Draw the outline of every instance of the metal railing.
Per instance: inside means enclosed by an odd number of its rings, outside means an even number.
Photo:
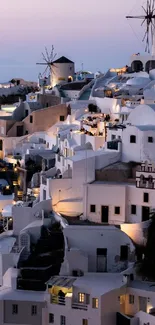
[[[61,305],[65,306],[66,304],[66,299],[67,298],[58,296],[52,295],[51,295],[50,299],[50,303],[53,304]],[[85,304],[84,303],[72,302],[72,305],[71,305],[73,309],[85,310],[85,312],[88,308],[89,307]]]
[[[66,304],[65,297],[61,297],[52,295],[50,301],[52,304],[65,305]]]
[[[85,312],[88,308],[88,306],[86,304],[73,302],[72,304],[72,308],[75,309],[85,310]]]

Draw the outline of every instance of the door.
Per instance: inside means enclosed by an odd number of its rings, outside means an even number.
[[[102,272],[107,272],[107,248],[97,248],[97,272],[104,273]]]
[[[109,221],[109,206],[102,206],[101,209],[101,222],[104,223],[108,223]]]
[[[23,136],[23,126],[17,126],[17,138],[19,136]]]
[[[150,208],[145,206],[142,206],[142,222],[146,221],[150,219]]]
[[[146,313],[147,311],[147,299],[148,298],[139,296],[139,311],[142,311]]]

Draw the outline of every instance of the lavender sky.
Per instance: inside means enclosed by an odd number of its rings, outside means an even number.
[[[76,70],[80,70],[83,61],[84,68],[94,72],[98,70],[105,71],[111,67],[121,66],[128,63],[130,55],[137,52],[143,52],[143,45],[141,41],[143,33],[141,30],[139,22],[132,21],[131,28],[125,16],[129,14],[141,14],[140,5],[146,1],[126,0],[97,0],[93,1],[87,0],[28,0],[24,1],[20,0],[4,0],[1,5],[0,34],[0,81],[7,81],[14,77],[22,77],[28,80],[37,80],[38,74],[42,69],[36,65],[36,61],[41,61],[41,53],[46,45],[49,51],[53,43],[58,56],[64,55],[73,60],[76,64]]]

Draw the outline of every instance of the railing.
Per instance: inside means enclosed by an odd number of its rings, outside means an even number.
[[[52,294],[50,301],[52,304],[65,305],[66,304],[65,297],[53,296]]]
[[[73,310],[74,309],[87,310],[88,308],[89,307],[85,304],[81,303],[74,303],[73,301],[72,306]]]
[[[145,182],[139,182],[139,187],[137,183],[137,187],[142,188],[154,189],[155,188],[154,183],[151,183],[147,181]]]
[[[55,304],[65,306],[66,304],[66,299],[67,298],[58,296],[52,295],[51,294],[50,302],[51,304]],[[88,306],[86,304],[73,302],[72,305],[71,305],[73,309],[85,310],[85,312],[88,308]]]

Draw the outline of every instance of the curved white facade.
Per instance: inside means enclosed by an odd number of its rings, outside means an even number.
[[[54,87],[55,85],[60,84],[64,82],[68,82],[69,77],[71,77],[71,81],[73,81],[74,73],[75,73],[75,69],[74,62],[69,62],[71,63],[54,63],[54,64],[51,69],[51,86]]]

